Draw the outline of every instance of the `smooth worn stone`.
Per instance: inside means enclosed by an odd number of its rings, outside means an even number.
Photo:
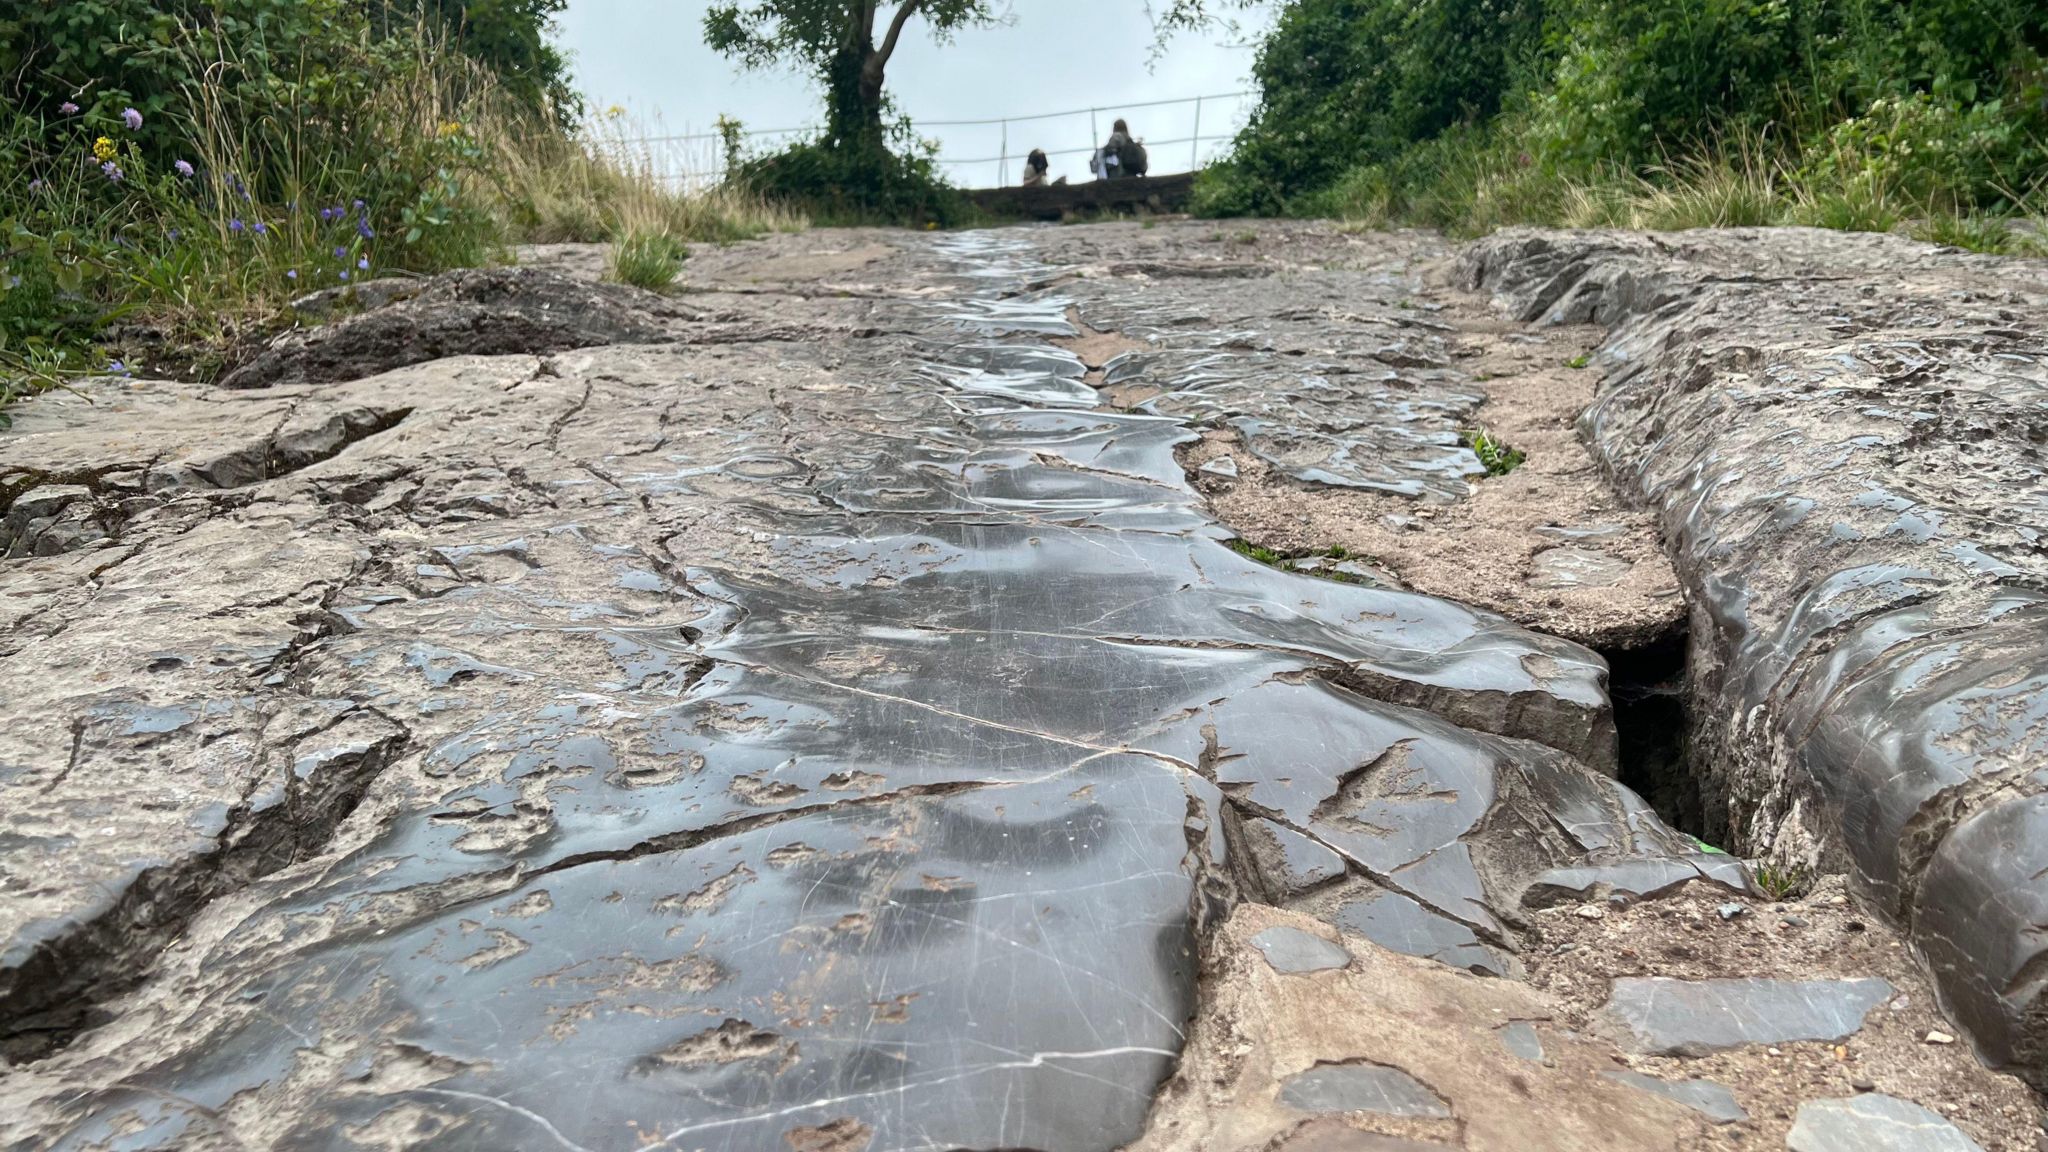
[[[1251,943],[1262,952],[1267,962],[1278,972],[1297,973],[1342,968],[1350,963],[1350,954],[1340,945],[1296,928],[1281,926],[1265,930],[1252,938]]]
[[[1239,476],[1239,468],[1233,457],[1223,456],[1204,463],[1198,470],[1201,474],[1215,477],[1233,479]]]
[[[1544,1049],[1539,1035],[1533,1025],[1524,1021],[1517,1021],[1504,1026],[1499,1031],[1503,1046],[1512,1054],[1522,1059],[1541,1062],[1544,1058]]]
[[[2048,747],[2048,475],[2035,430],[2048,393],[2048,274],[2039,263],[1947,251],[1899,237],[1790,229],[1718,229],[1689,233],[1681,243],[1623,233],[1502,232],[1467,249],[1461,276],[1526,322],[1605,325],[1603,384],[1578,426],[1599,467],[1662,522],[1670,560],[1693,604],[1695,641],[1692,758],[1700,766],[1702,835],[1739,853],[1841,858],[1873,908],[1906,930],[1950,1011],[1986,1059],[2048,1087],[2048,982],[2034,977],[2048,961],[2047,775],[2037,770]]]
[[[1472,929],[1399,893],[1381,893],[1341,905],[1334,918],[1337,925],[1395,951],[1436,960],[1451,966],[1492,975],[1502,975],[1505,968],[1500,958],[1482,943]]]
[[[1629,563],[1609,554],[1591,549],[1575,547],[1557,547],[1538,553],[1533,559],[1529,583],[1531,587],[1546,589],[1612,587],[1626,577],[1631,568]]]
[[[1304,893],[1345,875],[1348,866],[1337,852],[1300,832],[1270,820],[1254,819],[1245,822],[1251,864],[1258,869],[1269,891],[1276,900],[1284,900]]]
[[[1400,1117],[1447,1118],[1452,1114],[1447,1104],[1425,1085],[1399,1069],[1371,1063],[1323,1064],[1289,1077],[1281,1085],[1280,1102],[1301,1111],[1322,1113],[1360,1111]]]
[[[1675,1101],[1704,1115],[1717,1124],[1727,1124],[1749,1119],[1749,1113],[1738,1104],[1728,1087],[1706,1080],[1671,1081],[1626,1070],[1609,1070],[1601,1073],[1605,1077]]]
[[[1615,979],[1603,1016],[1623,1031],[1626,1045],[1633,1051],[1656,1055],[1697,1056],[1746,1045],[1842,1040],[1860,1030],[1869,1011],[1892,996],[1891,985],[1877,977],[1848,980],[1785,980],[1765,978],[1739,978],[1692,981],[1660,977]]]
[[[1984,1152],[1980,1145],[1943,1117],[1915,1103],[1882,1094],[1868,1093],[1851,1098],[1813,1101],[1801,1104],[1785,1143],[1790,1152]]]

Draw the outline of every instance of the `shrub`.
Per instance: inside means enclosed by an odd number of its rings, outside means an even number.
[[[918,140],[906,118],[891,127],[887,141],[859,140],[842,144],[824,140],[800,142],[768,156],[739,159],[728,182],[739,190],[832,224],[952,225],[966,214],[966,200],[944,180],[936,165],[937,141]]]
[[[680,273],[688,252],[683,243],[664,231],[627,231],[612,246],[608,271],[611,279],[655,291],[667,291]]]

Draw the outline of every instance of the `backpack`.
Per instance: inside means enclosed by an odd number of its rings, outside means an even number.
[[[1142,177],[1147,173],[1149,159],[1145,148],[1134,139],[1127,137],[1118,149],[1118,163],[1123,174],[1127,176]]]

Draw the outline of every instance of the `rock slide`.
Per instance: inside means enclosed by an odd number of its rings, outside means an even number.
[[[578,278],[584,251],[537,251],[520,271],[453,275],[283,338],[219,389],[119,380],[25,404],[1,447],[0,685],[14,719],[0,749],[0,1145],[28,1149],[1296,1149],[1872,1147],[1900,1132],[2019,1149],[2033,1111],[2022,1089],[1921,1036],[1940,1023],[1909,961],[1831,889],[1794,914],[1760,900],[1739,864],[1669,827],[1616,777],[1621,739],[1601,657],[1569,640],[1357,570],[1289,572],[1246,556],[1190,475],[1226,440],[1263,476],[1343,498],[1453,508],[1489,481],[1459,438],[1489,400],[1444,325],[1415,314],[1438,242],[1273,225],[1257,254],[1232,254],[1195,224],[929,236],[818,233],[697,254],[686,294],[664,298]],[[1106,332],[1129,347],[1109,358],[1074,350]]]

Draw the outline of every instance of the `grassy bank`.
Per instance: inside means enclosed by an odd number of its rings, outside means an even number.
[[[1334,215],[1370,224],[1417,223],[1471,236],[1508,224],[1652,228],[1785,224],[1879,231],[1900,230],[1983,251],[2031,248],[2048,175],[2048,5],[2040,0],[1298,0],[1289,0],[1255,67],[1263,100],[1225,163],[1204,174],[1197,207],[1213,215],[1267,214]]]
[[[353,5],[242,0],[267,20],[237,23],[232,4],[203,6],[181,17],[166,4],[139,45],[126,25],[105,30],[99,71],[53,91],[14,91],[0,107],[0,146],[12,159],[0,177],[0,404],[99,371],[209,377],[241,346],[276,325],[283,304],[308,292],[389,274],[424,274],[507,259],[518,242],[629,239],[643,251],[678,253],[684,240],[726,241],[804,222],[732,191],[689,194],[667,186],[629,146],[622,122],[602,115],[568,128],[557,106],[536,105],[429,25],[375,26]]]

